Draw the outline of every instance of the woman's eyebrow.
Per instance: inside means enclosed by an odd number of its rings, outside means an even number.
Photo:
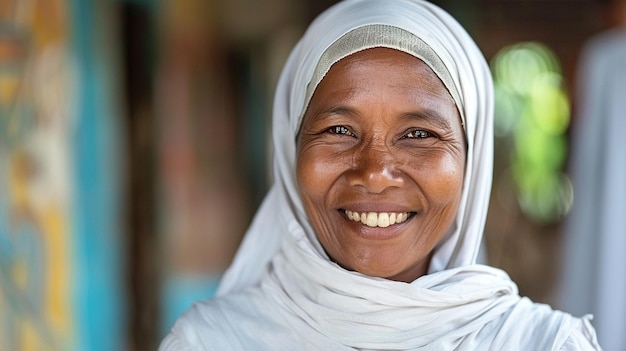
[[[433,123],[439,127],[444,130],[452,130],[452,127],[449,118],[444,117],[440,113],[435,110],[427,109],[428,110],[416,111],[403,114],[403,116],[412,119],[416,119],[420,121],[424,121],[428,122]]]
[[[331,107],[318,111],[314,112],[312,116],[317,120],[323,120],[337,115],[353,117],[359,116],[358,115],[357,111],[349,107],[345,106],[331,106]]]
[[[331,115],[335,114],[342,115],[355,115],[357,114],[356,110],[346,106],[333,106],[331,107],[326,109],[322,111],[320,111],[319,115]]]

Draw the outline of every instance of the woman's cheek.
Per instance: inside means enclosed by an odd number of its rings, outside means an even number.
[[[301,193],[305,196],[309,197],[317,195],[323,186],[323,182],[325,178],[324,173],[328,171],[324,160],[316,149],[312,148],[307,148],[298,153],[297,172],[297,178]]]
[[[460,196],[463,182],[464,172],[463,163],[459,162],[452,156],[440,158],[437,162],[430,163],[430,167],[425,167],[422,171],[422,176],[419,177],[430,184],[429,188],[435,192],[430,194],[446,203],[451,197]]]
[[[307,184],[313,186],[320,187],[336,178],[342,171],[346,164],[345,157],[332,148],[319,146],[314,147],[310,146],[302,149],[298,155],[297,170],[297,175],[300,183]],[[316,190],[324,191],[323,187]]]

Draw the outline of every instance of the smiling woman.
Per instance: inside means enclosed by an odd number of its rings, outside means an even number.
[[[386,48],[372,48],[351,55],[333,65],[315,91],[303,120],[297,143],[297,180],[303,203],[317,237],[330,257],[342,267],[369,275],[410,282],[426,273],[433,248],[452,225],[460,199],[465,162],[465,146],[460,117],[452,97],[435,73],[422,61],[406,53]]]
[[[160,350],[391,350],[599,350],[589,317],[576,318],[519,296],[516,286],[502,270],[476,264],[485,221],[491,185],[493,141],[493,87],[487,64],[473,41],[454,19],[434,5],[422,0],[348,0],[335,5],[314,21],[290,56],[277,87],[273,118],[275,182],[249,229],[233,263],[222,280],[216,298],[196,304],[178,320]]]

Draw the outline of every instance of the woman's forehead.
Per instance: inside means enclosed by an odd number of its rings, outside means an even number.
[[[382,113],[388,116],[397,116],[399,121],[413,120],[416,116],[421,120],[432,120],[437,126],[446,125],[441,130],[452,131],[455,124],[462,134],[461,121],[453,98],[436,74],[421,60],[403,52],[386,48],[372,48],[347,56],[334,64],[318,86],[305,113],[303,124],[338,115],[349,116],[355,121],[365,118],[367,120]],[[387,124],[392,119],[385,119]]]
[[[460,115],[453,98],[441,80],[431,68],[419,58],[398,50],[382,47],[376,47],[363,50],[347,56],[333,64],[328,72],[317,87],[310,102],[304,114],[304,118],[310,121],[311,114],[317,116],[327,109],[333,111],[337,109],[350,110],[349,106],[364,104],[384,96],[393,99],[382,102],[380,106],[391,103],[395,105],[387,108],[402,110],[402,114],[408,116],[415,114],[423,115],[425,111],[434,111],[434,114],[446,116],[446,125],[458,123],[462,130]]]
[[[302,121],[303,116],[307,109],[313,93],[323,78],[334,64],[351,55],[373,48],[385,48],[406,54],[422,61],[429,67],[442,82],[452,97],[459,113],[463,126],[465,126],[463,107],[461,97],[448,68],[434,50],[425,42],[414,34],[403,29],[389,25],[377,24],[371,24],[355,28],[344,34],[328,46],[317,61],[316,66],[306,88],[305,96],[298,124]]]

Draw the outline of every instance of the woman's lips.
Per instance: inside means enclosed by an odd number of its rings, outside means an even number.
[[[360,222],[364,224],[369,227],[378,227],[385,228],[391,225],[398,224],[402,223],[406,221],[410,214],[407,212],[361,212],[346,210],[344,210],[347,217],[351,220],[355,222]]]

